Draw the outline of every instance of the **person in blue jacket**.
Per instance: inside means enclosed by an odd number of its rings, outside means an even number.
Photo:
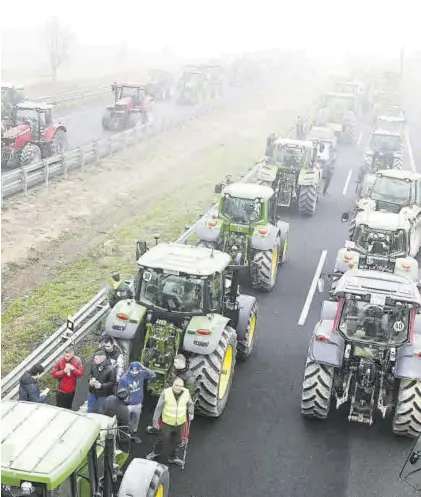
[[[46,399],[46,394],[41,393],[39,387],[37,378],[44,372],[44,367],[38,363],[33,366],[27,371],[23,374],[20,380],[19,385],[19,401],[26,401],[38,403],[44,403]]]
[[[129,391],[129,396],[127,401],[130,414],[130,427],[132,434],[132,438],[135,443],[141,443],[141,440],[137,436],[137,432],[141,414],[144,395],[144,381],[153,379],[157,376],[153,371],[147,368],[137,361],[130,363],[128,370],[121,378],[118,385],[118,390],[124,388]]]

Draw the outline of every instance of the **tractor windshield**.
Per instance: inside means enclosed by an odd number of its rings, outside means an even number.
[[[38,113],[35,109],[31,109],[18,107],[15,111],[15,118],[14,120],[16,124],[20,124],[24,122],[25,121],[37,121],[38,119]]]
[[[400,254],[407,254],[407,238],[404,230],[392,231],[373,229],[363,225],[356,227],[355,238],[356,247],[369,254],[369,255],[386,257],[393,256],[395,257]]]
[[[395,120],[379,119],[377,123],[377,127],[391,132],[394,133],[402,133],[404,130],[405,126],[405,122],[402,120]]]
[[[334,115],[338,114],[342,115],[349,111],[355,112],[356,107],[355,100],[352,98],[329,95],[323,98],[323,106],[328,108]]]
[[[348,340],[391,346],[400,345],[406,342],[408,337],[410,318],[410,310],[406,305],[397,302],[394,306],[373,304],[369,302],[358,300],[353,296],[347,294],[344,304],[339,324],[339,331],[345,335]],[[380,298],[384,296],[379,295]]]
[[[198,277],[193,276],[187,277],[166,273],[149,269],[143,272],[140,293],[140,302],[145,305],[172,312],[185,313],[202,313],[203,305],[203,296],[204,280]]]
[[[400,206],[404,206],[410,204],[411,194],[411,183],[400,179],[392,178],[383,176],[376,179],[371,190],[370,196],[372,200],[386,202],[396,204]]]
[[[395,135],[381,134],[377,134],[372,134],[370,143],[370,147],[375,151],[386,153],[390,152],[394,152],[400,149],[400,137]]]
[[[274,157],[276,161],[281,163],[286,166],[296,167],[300,167],[302,162],[304,153],[303,149],[299,147],[287,146],[276,147],[275,153],[275,157]]]
[[[131,97],[132,98],[137,99],[141,98],[143,94],[143,88],[122,86],[120,89],[119,94],[119,99],[127,97]]]
[[[261,203],[250,199],[235,198],[228,196],[223,199],[222,213],[221,214],[227,218],[233,223],[249,225],[249,224],[254,223],[260,220],[262,216],[262,207]]]

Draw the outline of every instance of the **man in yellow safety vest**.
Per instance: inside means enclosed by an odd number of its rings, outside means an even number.
[[[179,452],[182,447],[182,441],[186,420],[192,421],[194,417],[194,404],[192,400],[188,389],[184,387],[184,381],[178,377],[173,381],[172,387],[166,388],[162,393],[156,406],[153,418],[153,427],[159,431],[159,438],[155,444],[152,452],[146,456],[146,459],[152,460],[159,456],[162,452],[162,448],[170,446],[171,450],[168,462],[173,464],[182,465],[183,461],[179,456]],[[160,426],[159,421],[162,416],[162,423]]]

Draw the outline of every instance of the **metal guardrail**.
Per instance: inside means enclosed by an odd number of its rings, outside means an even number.
[[[83,101],[91,98],[100,96],[108,94],[111,94],[111,85],[104,85],[99,87],[91,88],[87,88],[71,92],[59,94],[44,97],[32,98],[34,99],[28,98],[28,100],[35,102],[52,104],[58,106],[64,106],[68,104],[73,103],[77,101]]]
[[[67,179],[68,172],[77,169],[82,169],[89,163],[97,163],[102,159],[113,154],[118,151],[138,143],[155,135],[199,117],[204,114],[227,102],[227,98],[223,97],[211,101],[208,105],[186,108],[181,114],[156,123],[141,125],[112,135],[108,138],[94,141],[84,146],[75,149],[58,156],[51,157],[30,165],[14,169],[1,175],[1,207],[5,199],[22,192],[27,196],[28,190],[43,183],[47,189],[51,178],[63,175]],[[235,99],[240,98],[248,89],[235,90]],[[234,99],[231,93],[228,98]]]

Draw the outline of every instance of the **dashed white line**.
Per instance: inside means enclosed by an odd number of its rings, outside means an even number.
[[[359,135],[357,142],[358,147],[359,146],[361,142],[363,134],[362,131]]]
[[[325,248],[321,254],[314,276],[305,302],[303,306],[301,314],[297,325],[303,326],[305,322],[308,315],[309,311],[319,279],[326,259],[327,254],[327,250]]]
[[[342,194],[345,195],[346,195],[347,191],[349,185],[353,170],[350,170],[346,179]]]
[[[416,172],[416,168],[415,161],[412,148],[409,137],[409,135],[408,130],[405,134],[407,147],[409,157],[411,168],[414,172]]]

